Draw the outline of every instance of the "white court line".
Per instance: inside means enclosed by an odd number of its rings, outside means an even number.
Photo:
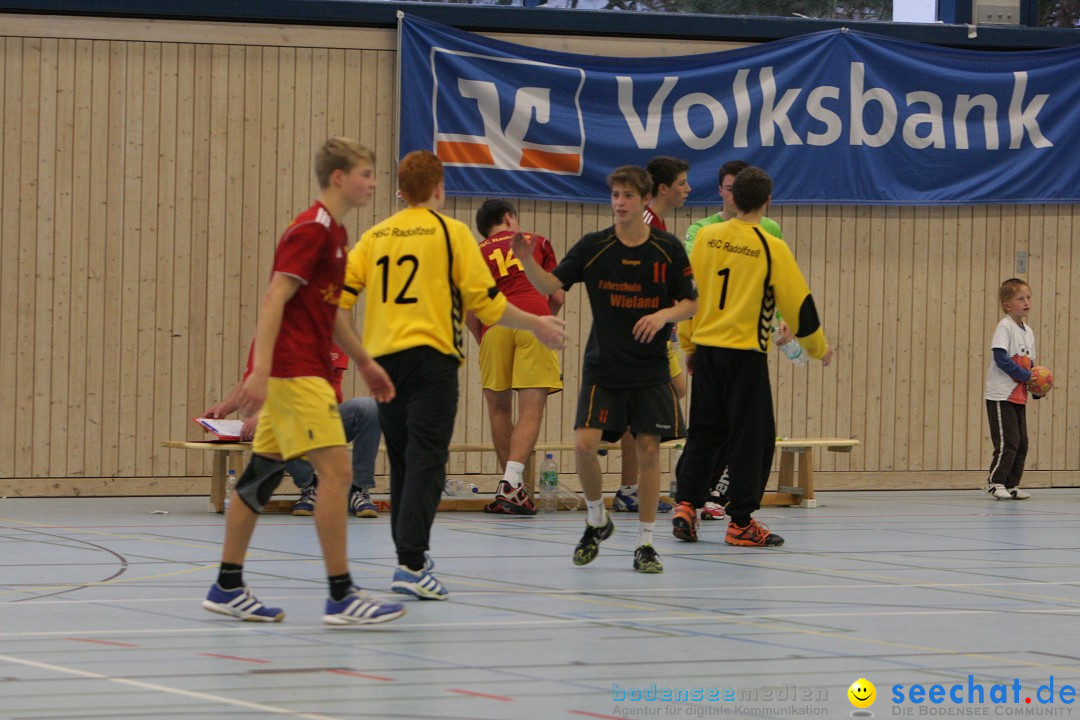
[[[800,590],[890,590],[906,588],[939,589],[956,589],[1039,586],[1080,586],[1080,581],[1004,581],[998,582],[940,583],[902,583],[868,582],[846,584],[786,585],[767,585],[745,586],[733,585],[654,588],[617,588],[575,589],[507,588],[494,590],[455,590],[454,597],[473,597],[489,595],[579,595],[586,597],[629,594],[662,596],[670,594],[731,593]],[[91,604],[95,605],[193,602],[190,596],[167,598],[107,598],[76,600],[36,600],[30,603],[24,598],[20,600],[0,600],[0,605],[18,605],[22,606]],[[311,600],[310,593],[301,596],[267,595],[275,602]],[[34,591],[47,591],[55,587],[47,585],[34,585]],[[113,583],[88,584],[87,588],[112,586]],[[20,590],[17,585],[4,586],[14,592]],[[366,588],[376,594],[387,594],[377,589]],[[124,585],[129,588],[139,580],[132,580]],[[60,589],[72,586],[65,584],[54,586]],[[161,587],[150,582],[147,587]]]
[[[299,712],[279,707],[239,700],[211,694],[174,688],[158,684],[110,676],[78,669],[23,659],[0,654],[0,661],[91,679],[101,680],[142,689],[178,695],[198,700],[214,702],[267,713],[290,716],[307,720],[340,720],[332,716]]]
[[[517,627],[532,627],[536,628],[589,625],[606,625],[617,627],[628,625],[653,625],[668,624],[684,626],[687,621],[706,621],[716,624],[743,623],[765,620],[797,620],[859,617],[863,618],[917,616],[993,615],[1007,613],[1011,616],[1022,615],[1057,615],[1080,614],[1080,607],[1072,608],[1044,608],[995,610],[991,609],[937,609],[881,611],[843,611],[784,613],[705,614],[690,611],[668,616],[645,615],[638,617],[553,618],[541,620],[475,621],[457,622],[401,623],[357,632],[400,633],[416,630],[465,629],[511,629]],[[36,638],[106,636],[113,637],[130,637],[146,635],[187,635],[211,632],[216,634],[226,631],[225,627],[204,628],[179,629],[103,630],[79,630],[0,633],[0,640]],[[279,635],[300,632],[324,631],[341,635],[341,629],[328,629],[324,624],[313,625],[276,625],[273,633]],[[259,632],[259,628],[238,624],[227,629],[233,632]]]

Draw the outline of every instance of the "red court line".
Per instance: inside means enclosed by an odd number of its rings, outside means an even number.
[[[85,638],[80,638],[70,637],[66,640],[81,642],[98,644],[122,647],[133,648],[138,647],[138,645],[127,643]]]
[[[490,699],[510,702],[515,700],[512,698],[482,693],[453,688],[448,691],[470,696],[480,697]]]
[[[586,711],[574,710],[570,710],[569,713],[572,714],[598,718],[602,718],[606,720],[621,720],[618,716],[604,715],[590,712]]]
[[[373,675],[347,670],[338,669],[330,669],[325,672],[349,676],[389,682],[396,681],[392,678]]]
[[[261,664],[267,664],[272,661],[261,659],[249,658],[220,654],[203,652],[199,654],[204,656],[223,659],[227,659]]]

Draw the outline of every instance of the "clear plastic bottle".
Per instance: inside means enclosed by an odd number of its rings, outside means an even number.
[[[558,482],[559,468],[551,452],[545,454],[545,458],[539,469],[539,509],[543,512],[552,512],[558,510]]]
[[[471,494],[480,492],[475,484],[469,483],[457,478],[448,478],[445,484],[444,495],[452,497],[465,497]]]
[[[809,361],[809,357],[794,337],[786,343],[782,344],[778,340],[779,333],[779,329],[774,329],[774,341],[783,354],[796,365],[806,365]]]
[[[229,469],[224,492],[224,509],[227,510],[229,506],[231,498],[235,491],[237,483],[237,477],[235,469]]]
[[[677,444],[671,452],[670,457],[670,479],[669,494],[671,498],[675,498],[677,490],[677,466],[683,452],[683,444]]]

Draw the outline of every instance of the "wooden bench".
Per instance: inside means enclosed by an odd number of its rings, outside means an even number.
[[[780,451],[779,483],[776,491],[766,491],[762,502],[764,506],[795,506],[813,508],[817,506],[813,481],[813,448],[822,448],[834,452],[849,452],[861,443],[857,440],[846,438],[778,438],[775,445]],[[243,470],[243,454],[251,444],[201,441],[166,441],[161,444],[167,448],[213,452],[210,495],[211,509],[217,513],[224,510],[224,492],[228,469],[235,469],[238,475]],[[538,453],[574,451],[574,443],[538,443],[525,468],[524,481],[530,496],[535,496],[537,459]],[[490,501],[484,497],[445,498],[440,504],[439,510],[479,510]],[[493,445],[480,443],[455,443],[450,446],[450,452],[493,452]],[[292,501],[272,501],[266,505],[266,512],[289,511]],[[683,441],[670,441],[660,446],[671,451]],[[609,451],[621,449],[618,444],[602,444],[601,448]],[[798,457],[798,473],[794,472],[796,456]]]

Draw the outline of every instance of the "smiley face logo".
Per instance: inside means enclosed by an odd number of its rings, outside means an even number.
[[[848,698],[852,705],[857,708],[868,708],[873,704],[876,698],[876,688],[872,683],[864,678],[860,678],[851,685],[848,690]]]

